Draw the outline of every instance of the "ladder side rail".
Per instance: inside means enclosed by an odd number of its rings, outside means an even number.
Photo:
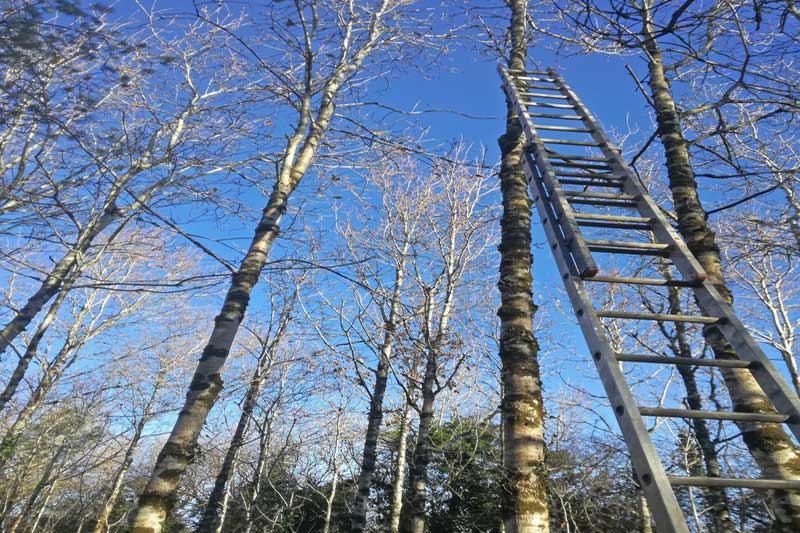
[[[500,74],[504,90],[510,99],[517,113],[527,141],[535,150],[537,168],[541,169],[550,194],[550,198],[559,217],[558,222],[565,233],[576,264],[583,275],[590,276],[597,274],[598,269],[577,225],[574,213],[569,203],[558,185],[554,172],[544,152],[544,147],[539,138],[526,109],[522,105],[517,89],[507,71],[502,65],[498,65],[498,70]]]
[[[568,97],[568,101],[574,105],[577,113],[582,118],[585,125],[607,159],[613,174],[626,177],[623,181],[624,190],[636,198],[637,206],[643,217],[654,219],[652,230],[656,238],[660,242],[671,245],[671,252],[670,257],[686,279],[698,281],[706,280],[707,275],[702,267],[690,251],[682,238],[667,220],[665,215],[624,161],[621,156],[618,149],[612,144],[594,117],[560,75],[551,70],[551,74],[564,95]]]
[[[716,325],[733,348],[740,359],[755,363],[750,369],[757,382],[779,413],[791,416],[786,424],[796,438],[800,441],[800,399],[735,314],[731,306],[724,301],[714,286],[705,279],[705,273],[681,237],[667,221],[664,215],[608,138],[605,133],[577,96],[566,84],[561,76],[550,69],[550,74],[582,117],[593,138],[599,143],[602,151],[609,159],[613,170],[626,178],[624,182],[626,192],[642,197],[640,203],[642,215],[656,219],[653,228],[657,238],[663,242],[674,244],[672,259],[676,266],[686,278],[702,280],[702,284],[692,289],[701,310],[706,315],[720,317],[720,322]],[[702,273],[702,277],[697,278],[698,273]]]
[[[528,175],[534,178],[531,182],[532,195],[554,257],[574,311],[590,351],[613,411],[628,447],[633,465],[653,516],[659,526],[659,533],[688,533],[688,527],[672,487],[640,414],[639,409],[628,387],[616,357],[603,331],[603,327],[592,305],[591,300],[575,268],[571,266],[569,251],[563,237],[559,235],[545,203],[546,190],[542,181],[536,174],[534,161],[530,154],[526,153],[525,165]]]

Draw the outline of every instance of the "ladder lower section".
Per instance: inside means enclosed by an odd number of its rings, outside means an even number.
[[[672,487],[683,486],[800,490],[800,480],[740,479],[668,476],[642,417],[728,421],[739,424],[784,424],[800,440],[800,401],[707,278],[705,272],[649,194],[577,96],[556,72],[510,72],[499,66],[504,91],[515,108],[528,143],[522,160],[536,208],[573,308],[630,453],[632,463],[660,533],[689,531]],[[621,370],[620,362],[733,369],[750,371],[772,404],[772,412],[727,412],[638,406]],[[693,324],[718,328],[735,350],[739,359],[701,359],[644,354],[615,353],[609,342],[602,319]],[[641,312],[622,309],[596,309],[585,283],[684,288],[693,292],[702,314],[692,315]],[[666,262],[680,273],[680,279],[627,276],[601,270],[599,258],[610,256],[651,256]],[[583,238],[584,228],[618,232],[619,238]],[[540,138],[538,130],[549,132]]]

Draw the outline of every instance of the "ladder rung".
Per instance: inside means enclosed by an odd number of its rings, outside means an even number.
[[[625,180],[624,179],[613,174],[606,173],[602,174],[598,173],[576,172],[560,171],[556,173],[559,176],[575,177],[593,179],[600,179],[608,181],[613,181],[621,183]]]
[[[523,99],[522,104],[526,106],[536,107],[540,107],[558,109],[568,109],[572,110],[574,109],[573,105],[569,104],[561,104],[541,102],[529,101],[524,101]]]
[[[609,193],[600,193],[577,191],[565,191],[564,194],[569,197],[576,197],[598,199],[621,200],[634,200],[638,197],[629,194]]]
[[[653,219],[649,218],[629,216],[595,214],[585,213],[576,214],[576,219],[597,220],[620,222],[626,222],[644,224],[649,224],[653,222]]]
[[[556,80],[549,78],[544,78],[533,76],[524,76],[516,75],[512,74],[512,78],[516,81],[516,80],[529,81],[533,81],[550,83],[554,83]]]
[[[642,416],[664,417],[694,419],[722,420],[729,421],[753,422],[784,423],[791,417],[787,415],[768,413],[730,412],[661,408],[639,407],[639,411]]]
[[[550,85],[538,85],[534,83],[518,83],[523,87],[529,89],[540,90],[561,91],[559,87],[554,86]]]
[[[618,182],[608,180],[596,179],[592,180],[592,179],[587,180],[566,178],[559,178],[558,180],[561,185],[572,185],[602,187],[622,189],[623,185]]]
[[[519,74],[526,75],[552,76],[549,72],[543,71],[537,71],[521,69],[516,69],[508,68],[508,72],[515,76]]]
[[[638,354],[616,354],[617,361],[662,364],[670,364],[690,366],[701,366],[723,368],[751,368],[754,364],[748,361],[728,359],[697,359],[689,357],[675,357],[657,356]]]
[[[590,246],[594,245],[604,247],[610,247],[624,249],[633,249],[655,251],[666,251],[670,249],[672,245],[657,243],[649,243],[625,241],[587,239],[585,242]]]
[[[591,133],[592,130],[587,129],[583,128],[572,128],[564,126],[539,125],[538,125],[537,124],[536,129],[557,131],[575,133]]]
[[[529,116],[534,117],[552,119],[575,120],[582,120],[582,118],[578,116],[568,115],[559,115],[540,113],[528,113]]]
[[[595,156],[581,155],[565,154],[553,152],[548,150],[548,156],[552,158],[556,158],[561,159],[567,161],[581,161],[604,162],[608,162],[608,159],[605,157]],[[547,142],[545,139],[541,139],[542,141]]]
[[[584,219],[576,216],[576,221],[579,226],[586,227],[593,227],[615,229],[649,231],[653,230],[650,224],[635,223],[627,222],[618,222],[606,220]]]
[[[759,479],[729,478],[691,477],[668,476],[668,481],[674,486],[728,487],[733,488],[747,488],[769,490],[800,490],[800,480]]]
[[[549,94],[541,93],[525,92],[521,92],[521,96],[527,97],[538,98],[562,99],[567,99],[567,96],[559,94]]]
[[[587,239],[587,245],[590,251],[595,252],[613,254],[641,255],[648,256],[668,257],[670,253],[669,250],[666,250],[654,248],[632,247],[619,246],[593,243]]]
[[[571,140],[548,138],[539,138],[543,143],[552,144],[581,146],[596,147],[600,146],[598,143],[589,141],[583,141]],[[573,158],[576,159],[583,159],[593,161],[607,161],[607,158],[591,158],[593,159],[578,157]]]
[[[662,321],[683,322],[692,323],[713,324],[718,322],[720,318],[705,316],[695,316],[671,314],[658,314],[618,311],[598,310],[596,313],[598,317],[643,320]]]
[[[625,208],[636,209],[638,208],[638,203],[631,201],[621,201],[606,199],[569,198],[570,203],[577,204],[595,206],[601,206]]]
[[[692,287],[696,287],[702,284],[702,281],[675,280],[671,280],[660,278],[645,278],[635,277],[613,276],[595,276],[595,277],[583,279],[586,281],[616,283],[661,286]]]
[[[557,161],[552,161],[551,165],[555,167],[574,168],[580,169],[595,170],[599,170],[610,171],[612,170],[609,166],[605,165],[596,165],[577,163]]]

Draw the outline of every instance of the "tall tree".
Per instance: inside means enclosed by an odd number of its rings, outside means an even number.
[[[343,3],[318,0],[296,3],[289,11],[273,11],[273,26],[283,26],[287,50],[299,52],[301,82],[285,87],[296,98],[292,103],[298,115],[279,158],[272,190],[246,252],[235,271],[203,354],[199,361],[183,406],[170,435],[156,461],[151,478],[141,495],[132,526],[134,533],[159,532],[181,477],[193,459],[200,431],[222,388],[221,373],[235,337],[244,317],[251,293],[265,265],[268,253],[278,234],[280,222],[288,207],[288,200],[307,172],[330,125],[340,95],[359,72],[369,55],[401,43],[403,29],[399,21],[408,2],[397,0],[383,0],[375,6],[361,5],[352,0]],[[291,26],[296,32],[283,25],[286,19],[297,19]],[[278,73],[279,81],[288,79],[286,75]],[[261,62],[264,67],[273,71],[273,67]]]
[[[525,140],[514,107],[507,101],[506,131],[498,140],[502,157],[499,175],[503,206],[501,226],[499,291],[501,296],[499,352],[502,366],[502,404],[505,479],[503,489],[503,517],[506,533],[548,532],[546,469],[544,465],[544,416],[539,365],[537,358],[538,346],[533,330],[533,317],[537,307],[532,302],[531,275],[531,219],[527,183],[521,164]],[[524,70],[526,53],[526,0],[508,1],[511,12],[509,27],[510,47],[507,64],[510,70]]]

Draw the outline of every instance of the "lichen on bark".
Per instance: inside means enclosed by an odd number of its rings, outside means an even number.
[[[507,99],[507,120],[505,133],[498,139],[502,160],[499,175],[503,206],[501,221],[500,263],[498,288],[502,299],[498,314],[501,323],[499,352],[502,366],[502,402],[504,457],[504,476],[502,500],[503,520],[506,533],[545,532],[549,531],[546,492],[546,470],[544,466],[543,413],[537,342],[533,330],[533,317],[537,307],[532,302],[531,275],[531,202],[528,196],[527,181],[521,165],[525,140],[517,117],[511,104]],[[525,33],[526,1],[515,0],[510,2],[511,14],[509,29],[511,44],[508,67],[513,70],[524,69],[526,46]]]

